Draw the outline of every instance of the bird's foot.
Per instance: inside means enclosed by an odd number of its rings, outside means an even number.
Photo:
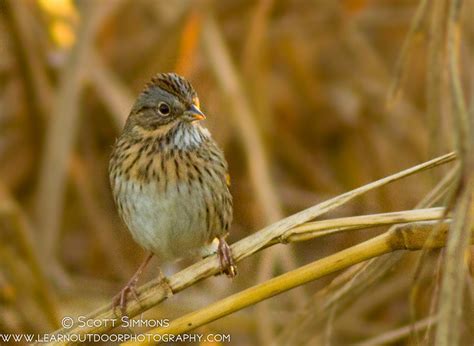
[[[140,302],[136,289],[138,278],[134,277],[132,277],[132,278],[121,290],[113,299],[113,309],[119,308],[121,312],[122,316],[126,314],[126,309],[128,301],[128,296],[130,293],[137,302]]]
[[[229,278],[234,278],[237,274],[237,268],[234,262],[231,249],[227,243],[224,238],[219,238],[219,242],[217,252],[220,262],[221,272],[225,273]]]
[[[136,289],[137,283],[143,271],[153,256],[151,252],[139,267],[135,273],[128,282],[125,286],[113,299],[113,306],[114,312],[117,307],[119,307],[122,315],[125,315],[129,292],[133,296],[138,303],[140,302],[138,296]]]

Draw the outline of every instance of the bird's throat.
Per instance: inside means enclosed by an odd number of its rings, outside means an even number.
[[[177,125],[177,126],[170,130],[171,144],[177,148],[183,150],[189,150],[195,148],[199,146],[208,138],[209,134],[208,130],[195,123],[188,123],[184,122]]]

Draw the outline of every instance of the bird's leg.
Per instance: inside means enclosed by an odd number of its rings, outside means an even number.
[[[150,253],[139,267],[135,273],[127,283],[118,294],[114,297],[113,302],[113,308],[119,307],[123,315],[125,313],[128,293],[131,293],[136,300],[139,301],[137,293],[136,288],[137,283],[143,271],[152,258],[154,253]]]
[[[219,237],[219,242],[217,250],[217,253],[220,261],[221,271],[225,273],[229,278],[234,278],[237,274],[237,268],[234,263],[231,249],[227,243],[224,237]]]

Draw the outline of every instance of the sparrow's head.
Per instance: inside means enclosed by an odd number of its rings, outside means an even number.
[[[204,119],[206,118],[199,108],[199,100],[195,91],[189,82],[182,77],[174,73],[161,73],[152,78],[138,98],[133,107],[127,121],[126,129],[138,127],[146,131],[153,131],[163,129],[169,129],[181,122],[186,122],[190,123]]]

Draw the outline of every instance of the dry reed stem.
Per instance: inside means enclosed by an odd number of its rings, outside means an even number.
[[[444,227],[432,241],[427,241],[433,228],[439,224],[434,223],[430,225],[413,223],[384,233],[369,240],[316,261],[235,294],[201,309],[174,320],[167,327],[148,330],[147,335],[176,335],[184,333],[199,327],[247,307],[253,305],[298,286],[364,261],[387,253],[402,250],[419,250],[423,248],[438,248],[444,246],[448,231],[448,223],[443,223]],[[128,346],[149,344],[147,342],[143,343],[128,342],[123,344]],[[474,242],[474,232],[471,237],[471,242]]]
[[[296,227],[284,233],[280,238],[278,242],[282,243],[291,242],[304,241],[347,231],[373,227],[422,221],[441,220],[444,216],[444,208],[440,207],[438,208],[420,209],[405,211],[348,217],[325,220],[321,221],[309,222]]]
[[[453,223],[447,245],[445,262],[443,267],[444,273],[442,280],[439,303],[439,321],[435,339],[435,345],[458,345],[460,341],[462,320],[462,308],[464,297],[465,280],[467,272],[467,265],[464,258],[469,245],[469,233],[474,222],[474,161],[474,150],[471,138],[472,134],[471,123],[469,119],[465,103],[460,77],[459,59],[460,41],[460,16],[462,4],[462,0],[452,0],[449,9],[447,46],[448,50],[448,64],[451,99],[456,128],[457,147],[460,153],[461,177],[457,192],[455,209],[453,215]]]
[[[356,301],[376,283],[392,268],[403,258],[405,252],[395,252],[369,261],[355,266],[336,277],[329,285],[315,294],[314,298],[309,301],[306,307],[293,318],[293,322],[288,324],[284,330],[280,333],[277,344],[282,345],[302,344],[308,337],[308,333],[315,334],[315,328],[319,330],[323,329],[325,321],[330,326],[329,320],[334,318],[350,306]],[[443,178],[417,205],[415,208],[425,208],[433,205],[443,198],[449,190],[453,183],[458,171],[458,165],[456,165]],[[400,226],[392,226],[395,228]]]
[[[359,196],[367,192],[416,173],[453,161],[457,157],[453,152],[420,164],[347,192],[276,222],[232,245],[233,258],[237,263],[266,247],[290,229],[309,221],[329,211],[341,206]],[[170,276],[168,279],[173,295],[208,277],[218,274],[220,270],[220,265],[217,256],[213,255],[194,264],[174,275]],[[128,304],[126,312],[128,316],[133,317],[157,305],[169,297],[169,291],[160,284],[160,280],[156,279],[138,289],[139,302],[132,300]],[[103,325],[96,327],[78,328],[77,321],[71,329],[61,329],[54,332],[54,334],[76,334],[81,335],[93,333],[104,333],[111,329],[111,325]],[[89,319],[97,319],[116,318],[120,316],[120,311],[114,311],[110,303],[85,316]]]
[[[447,245],[446,256],[439,300],[439,324],[436,332],[435,345],[459,345],[462,321],[462,309],[464,296],[465,282],[467,271],[467,265],[465,258],[469,244],[469,234],[474,223],[474,178],[473,174],[465,190],[459,195],[459,201],[453,214],[453,222]]]
[[[413,323],[419,318],[416,313],[417,291],[422,286],[422,271],[426,260],[426,256],[432,252],[428,249],[424,249],[418,257],[416,262],[414,276],[414,280],[410,294],[410,317]],[[438,267],[435,273],[435,277],[433,280],[435,283],[434,291],[431,296],[429,315],[435,315],[436,311],[437,301],[439,298],[439,288],[440,268],[442,256],[439,256],[438,261]],[[449,175],[452,175],[452,180],[451,189],[446,193],[445,202],[448,206],[445,213],[449,212],[449,202],[454,192],[459,179],[460,164],[458,162]],[[425,338],[429,338],[429,333],[432,326],[429,326],[425,333]],[[436,236],[437,229],[435,229],[431,236],[432,237]],[[417,334],[414,334],[415,338],[419,338]],[[415,339],[417,343],[421,342],[417,339]]]

